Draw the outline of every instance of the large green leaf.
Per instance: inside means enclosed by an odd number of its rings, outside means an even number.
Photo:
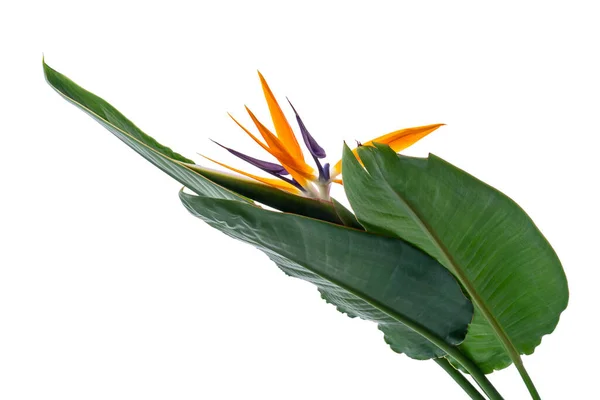
[[[343,167],[345,189],[351,205],[360,223],[369,231],[400,238],[412,243],[437,259],[457,277],[475,304],[475,315],[465,342],[459,347],[487,373],[510,365],[511,359],[520,363],[519,354],[530,354],[541,341],[542,336],[553,331],[568,301],[568,289],[564,272],[555,252],[525,212],[513,201],[505,195],[461,170],[433,155],[426,159],[399,156],[386,146],[376,144],[376,147],[361,147],[358,152],[365,169],[347,147],[344,152]]]
[[[163,171],[199,195],[243,201],[249,201],[244,196],[285,212],[294,213],[341,224],[344,223],[339,215],[339,209],[330,202],[293,195],[260,183],[243,178],[230,175],[196,165],[189,159],[162,145],[141,130],[116,109],[104,100],[79,86],[68,78],[50,67],[44,61],[43,66],[46,80],[59,94],[91,116],[126,144]]]
[[[445,352],[429,340],[455,345],[461,343],[473,314],[472,304],[467,300],[453,276],[437,262],[425,253],[398,239],[388,238],[300,216],[268,211],[252,205],[226,200],[191,195],[181,192],[180,196],[183,203],[191,213],[227,235],[250,244],[262,250],[287,274],[316,284],[325,300],[335,305],[342,312],[376,322],[385,335],[385,339],[395,351],[405,353],[412,358],[421,359],[443,356]]]

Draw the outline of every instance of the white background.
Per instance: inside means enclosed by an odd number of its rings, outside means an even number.
[[[259,156],[260,152],[226,116],[228,110],[245,121],[244,103],[268,122],[256,70],[264,73],[279,99],[289,96],[312,132],[335,160],[340,154],[343,140],[365,140],[399,128],[441,122],[448,124],[405,152],[417,156],[433,152],[507,193],[529,213],[558,252],[570,281],[571,301],[554,334],[545,337],[534,355],[523,358],[544,399],[598,398],[595,367],[598,305],[598,169],[597,152],[599,96],[598,25],[594,2],[460,2],[188,2],[88,2],[10,2],[0,6],[0,113],[2,194],[0,198],[0,399],[458,399],[467,397],[433,362],[419,362],[391,352],[372,323],[346,318],[324,303],[311,285],[286,277],[258,251],[229,239],[186,213],[177,196],[180,185],[139,157],[99,125],[59,97],[43,80],[41,58],[88,89],[104,97],[155,138],[193,159],[198,151],[226,161],[232,158],[207,139],[212,138]],[[507,399],[528,399],[514,366],[490,376]]]

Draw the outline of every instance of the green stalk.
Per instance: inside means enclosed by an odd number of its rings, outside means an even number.
[[[515,363],[516,366],[531,395],[534,400],[541,400],[541,398],[531,379],[523,365],[521,360],[519,356],[519,360],[520,364]]]
[[[471,399],[476,400],[486,400],[484,396],[463,376],[462,373],[455,368],[444,358],[435,358],[434,361],[451,376],[454,381],[469,395]]]
[[[448,345],[447,347],[442,349],[449,355],[462,365],[465,369],[473,378],[488,397],[491,400],[505,400],[487,378],[485,375],[474,362],[464,355],[458,348]]]

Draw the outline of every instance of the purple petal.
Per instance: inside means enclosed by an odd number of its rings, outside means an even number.
[[[325,150],[319,145],[308,131],[305,126],[295,109],[291,103],[288,98],[288,101],[294,112],[301,131],[302,136],[307,147],[310,152],[313,156],[318,158],[322,158],[326,157]]]
[[[265,161],[261,160],[255,158],[244,154],[240,152],[222,145],[217,142],[213,140],[213,142],[226,150],[237,157],[245,161],[254,166],[259,168],[268,173],[276,175],[289,175],[288,171],[282,166],[278,164]]]

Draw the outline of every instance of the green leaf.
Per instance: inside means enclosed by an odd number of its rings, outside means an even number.
[[[513,201],[505,195],[432,154],[426,159],[399,156],[387,146],[376,144],[376,148],[363,146],[358,150],[365,169],[347,147],[344,152],[343,163],[344,185],[349,201],[359,221],[368,231],[404,239],[422,249],[434,257],[456,276],[475,304],[475,315],[466,339],[459,347],[487,373],[510,365],[511,359],[520,363],[519,354],[530,354],[541,341],[542,336],[553,331],[568,301],[568,291],[566,277],[555,252],[525,212]]]
[[[195,165],[193,161],[162,145],[141,130],[116,109],[104,100],[79,86],[68,78],[50,67],[44,61],[43,68],[47,82],[64,98],[91,116],[126,144],[163,171],[199,195],[243,201],[248,201],[249,198],[285,212],[293,213],[342,224],[337,212],[332,203],[290,194],[263,184]]]
[[[398,239],[388,238],[300,216],[269,211],[248,204],[181,193],[180,198],[189,211],[215,228],[234,238],[250,244],[263,251],[287,274],[316,284],[325,300],[337,306],[338,310],[352,317],[358,317],[376,322],[385,335],[385,339],[395,351],[405,353],[412,358],[425,359],[446,355],[439,347],[431,343],[432,339],[448,347],[461,343],[473,313],[472,304],[467,300],[453,276],[430,256]]]

